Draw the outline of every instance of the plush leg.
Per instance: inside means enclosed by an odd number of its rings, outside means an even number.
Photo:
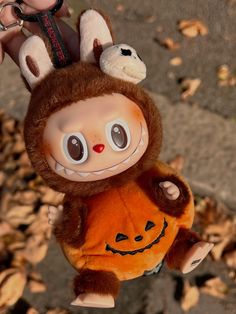
[[[199,265],[212,249],[214,245],[211,243],[206,242],[201,240],[198,235],[191,231],[187,229],[180,229],[178,234],[175,240],[166,256],[166,260],[169,268],[179,269],[182,273],[189,273]]]
[[[86,307],[109,308],[114,308],[114,298],[118,295],[120,283],[115,274],[111,272],[101,271],[96,271],[85,269],[80,271],[79,275],[75,277],[74,284],[74,291],[77,297],[71,304],[73,305]]]

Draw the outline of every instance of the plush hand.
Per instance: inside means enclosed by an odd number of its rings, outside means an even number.
[[[162,189],[166,197],[170,200],[177,200],[180,195],[180,191],[178,187],[173,183],[169,181],[166,181],[159,183],[160,188]]]
[[[60,205],[57,207],[53,206],[49,206],[48,209],[48,221],[50,225],[55,226],[61,222],[62,218],[63,207],[64,206]]]

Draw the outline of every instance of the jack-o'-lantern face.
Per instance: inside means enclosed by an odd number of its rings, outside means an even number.
[[[139,253],[143,253],[143,252],[152,248],[153,246],[158,244],[165,235],[166,228],[168,227],[168,224],[165,218],[164,218],[162,222],[162,228],[160,232],[157,231],[156,224],[152,221],[148,220],[146,223],[144,230],[143,235],[139,234],[133,238],[129,238],[129,235],[121,233],[117,233],[115,237],[115,244],[111,245],[112,244],[107,244],[106,246],[106,250],[111,252],[115,254],[119,254],[123,256],[126,255],[134,255]],[[125,243],[125,242],[129,242],[129,245],[126,245],[131,248],[129,249],[124,249]],[[136,248],[137,246],[137,242],[139,243],[138,248]],[[154,239],[150,241],[150,238]]]

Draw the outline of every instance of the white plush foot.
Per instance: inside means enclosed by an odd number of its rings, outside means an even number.
[[[197,243],[188,251],[188,252],[184,259],[180,268],[181,272],[186,273],[188,273],[195,269],[203,260],[213,248],[214,244],[202,241]]]
[[[71,304],[71,305],[85,307],[104,308],[114,308],[115,304],[114,299],[111,295],[101,295],[93,293],[83,293],[85,294],[80,294]]]

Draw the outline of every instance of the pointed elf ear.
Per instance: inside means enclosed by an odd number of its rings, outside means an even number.
[[[21,72],[23,76],[26,80],[31,88],[32,89],[40,82],[45,78],[47,74],[54,70],[53,64],[49,56],[47,49],[43,40],[38,36],[31,36],[25,41],[20,50],[19,55],[19,61]]]
[[[113,38],[110,21],[108,17],[97,11],[92,9],[90,9],[85,11],[80,15],[77,26],[80,39],[80,55],[81,61],[92,63],[99,63],[100,56],[103,51],[107,48],[113,45]]]

